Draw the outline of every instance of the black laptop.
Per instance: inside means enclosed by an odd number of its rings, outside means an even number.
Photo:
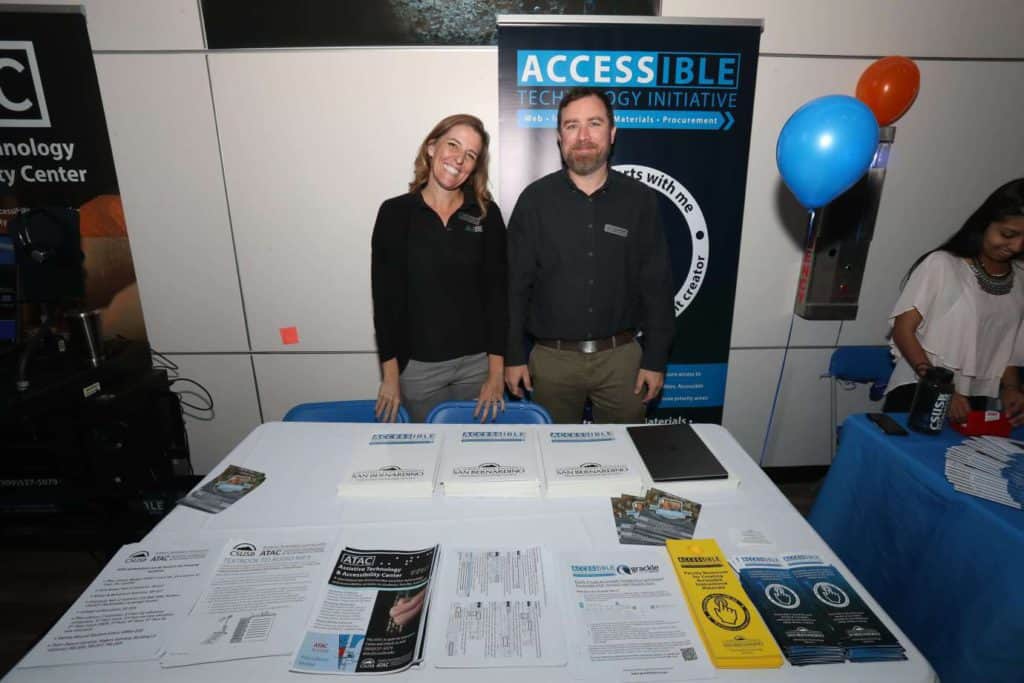
[[[626,429],[634,443],[654,482],[681,481],[728,478],[728,473],[689,424],[669,424],[667,425],[631,426]]]

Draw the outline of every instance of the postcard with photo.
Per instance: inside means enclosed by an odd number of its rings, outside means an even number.
[[[230,464],[224,471],[214,479],[192,492],[180,501],[180,504],[213,513],[217,513],[229,507],[262,484],[266,479],[265,473],[243,468]]]

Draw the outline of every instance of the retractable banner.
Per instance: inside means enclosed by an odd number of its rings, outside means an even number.
[[[145,329],[115,169],[85,17],[81,7],[14,5],[0,9],[0,272],[14,268],[10,239],[6,237],[14,219],[35,209],[59,210],[78,217],[85,274],[83,308],[100,310],[104,336],[120,335],[133,339],[145,339]],[[13,278],[0,277],[0,340],[10,340],[14,337]],[[20,311],[25,326],[34,327],[33,310]]]
[[[674,274],[676,334],[660,402],[648,414],[651,422],[721,422],[737,273],[761,20],[692,20],[661,18],[499,16],[499,87],[501,158],[500,205],[510,214],[521,191],[532,181],[559,168],[562,162],[556,142],[556,118],[559,101],[573,87],[600,87],[612,99],[618,131],[611,159],[612,167],[647,184],[657,192]]]

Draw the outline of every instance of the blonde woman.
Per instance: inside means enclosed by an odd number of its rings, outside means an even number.
[[[372,238],[372,288],[375,330],[382,377],[376,407],[378,419],[394,422],[400,405],[404,405],[414,422],[422,422],[437,403],[450,400],[477,400],[475,415],[482,421],[494,418],[504,407],[503,393],[504,349],[507,326],[507,302],[505,225],[488,189],[488,134],[477,116],[457,114],[442,119],[426,136],[417,154],[408,193],[387,200],[380,206]]]

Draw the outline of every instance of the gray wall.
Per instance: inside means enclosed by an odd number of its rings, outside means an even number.
[[[404,190],[421,136],[439,117],[459,110],[476,112],[498,138],[497,55],[495,48],[341,49],[207,53],[196,0],[86,0],[85,5],[151,343],[211,390],[217,404],[214,420],[188,420],[195,467],[204,473],[261,420],[278,420],[291,405],[304,401],[375,397],[377,381],[369,289],[369,237],[378,202]],[[898,127],[856,322],[796,322],[765,465],[825,464],[829,457],[829,382],[820,378],[836,345],[882,343],[899,279],[914,257],[952,232],[991,189],[1010,177],[1024,175],[1020,112],[1024,110],[1024,46],[1019,35],[1024,5],[1016,0],[875,0],[849,1],[663,0],[665,16],[764,18],[724,423],[753,457],[759,455],[782,359],[801,257],[800,236],[779,216],[775,142],[783,122],[801,103],[823,94],[853,92],[859,74],[877,57],[900,53],[917,59],[923,77],[920,97]],[[839,416],[869,408],[865,388],[839,394]],[[278,328],[296,325],[301,343],[283,346]]]

